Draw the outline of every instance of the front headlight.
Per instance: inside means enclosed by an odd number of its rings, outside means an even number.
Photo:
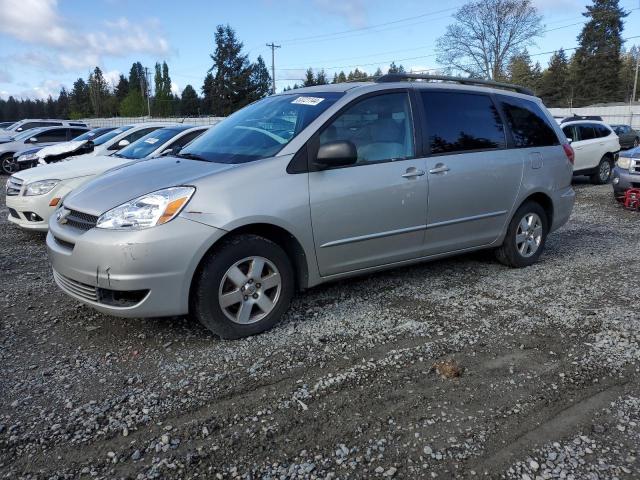
[[[177,216],[190,199],[195,191],[195,187],[172,187],[144,195],[112,209],[100,216],[96,224],[96,228],[120,230],[136,230],[148,228],[166,223]]]
[[[60,181],[56,179],[51,179],[47,180],[39,181],[28,184],[24,196],[32,196],[43,195],[50,192]]]
[[[631,162],[631,158],[625,157],[619,157],[616,163],[619,168],[627,170],[630,168]]]

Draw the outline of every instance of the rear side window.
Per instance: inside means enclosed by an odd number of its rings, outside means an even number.
[[[86,129],[72,128],[70,129],[69,138],[73,139],[86,133],[87,131]]]
[[[597,138],[596,132],[592,124],[584,124],[582,125],[578,125],[577,127],[579,135],[579,139],[583,141],[585,140],[589,140]]]
[[[594,128],[598,137],[601,138],[609,136],[611,132],[606,126],[598,124],[594,124]]]
[[[559,141],[555,132],[548,119],[544,114],[538,105],[534,102],[514,97],[500,97],[500,102],[504,112],[508,124],[514,139],[515,146],[519,148],[539,147],[559,145]]]
[[[446,154],[469,151],[501,149],[506,147],[504,129],[500,115],[491,98],[487,95],[452,92],[422,91],[420,93],[426,116],[426,128],[431,154]]]
[[[207,130],[196,130],[185,135],[181,137],[168,146],[167,148],[181,148],[206,131]]]
[[[573,126],[566,126],[562,128],[563,132],[567,138],[572,140],[573,141],[578,140],[575,130]]]
[[[123,139],[125,139],[132,143],[137,140],[141,138],[151,132],[158,129],[158,128],[162,128],[159,126],[157,127],[153,127],[141,129],[130,134]]]

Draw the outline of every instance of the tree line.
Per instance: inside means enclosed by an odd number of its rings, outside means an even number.
[[[578,48],[556,50],[544,69],[539,62],[533,62],[527,48],[543,33],[542,20],[531,0],[471,0],[454,14],[454,22],[437,42],[437,58],[442,67],[437,73],[453,74],[506,81],[531,88],[550,107],[575,107],[608,102],[631,102],[636,65],[640,52],[637,46],[625,51],[622,33],[627,12],[620,7],[619,0],[593,0],[583,14],[587,20],[578,38]],[[123,116],[145,116],[150,112],[152,116],[196,116],[203,115],[226,116],[248,104],[269,94],[272,80],[262,56],[252,63],[243,51],[243,44],[229,25],[218,25],[214,35],[214,52],[210,55],[211,65],[198,92],[192,85],[187,85],[179,95],[174,94],[167,62],[156,63],[153,72],[153,95],[148,84],[151,80],[141,62],[132,63],[128,76],[121,75],[115,85],[109,85],[100,67],[95,67],[87,79],[77,78],[70,91],[62,87],[57,98],[50,96],[45,100],[17,99],[13,97],[0,101],[0,121],[42,117],[77,118]],[[371,79],[387,73],[403,73],[406,67],[392,63],[385,73],[379,68],[371,74],[359,69],[337,72],[331,77],[322,69],[308,68],[300,82],[284,89],[289,90],[301,87]]]

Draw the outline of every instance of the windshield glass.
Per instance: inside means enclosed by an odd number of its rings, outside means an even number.
[[[46,127],[39,127],[41,128],[36,128],[17,133],[13,137],[14,140],[22,140],[26,138],[30,138],[34,136],[44,130],[45,130]]]
[[[142,137],[118,152],[115,156],[131,159],[141,159],[146,157],[154,152],[165,143],[178,134],[186,129],[164,128],[154,131]]]
[[[101,128],[91,130],[73,138],[74,141],[94,140],[112,130],[113,129]]]
[[[307,94],[290,94],[267,97],[242,109],[210,129],[185,147],[178,155],[186,157],[196,157],[203,160],[219,163],[243,163],[274,156],[309,124],[342,96],[343,92],[331,93],[323,93],[316,92]]]
[[[103,144],[133,127],[131,125],[120,127],[105,134],[93,140],[93,144],[97,146]]]

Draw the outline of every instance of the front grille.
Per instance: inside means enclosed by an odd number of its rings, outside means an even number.
[[[69,278],[53,270],[53,275],[56,282],[62,290],[69,294],[76,296],[88,301],[97,302],[98,298],[96,287],[79,282]]]
[[[630,170],[629,168],[630,173],[640,174],[640,159],[632,159],[631,161]]]
[[[54,234],[53,239],[54,239],[56,243],[65,248],[72,250],[75,246],[75,244],[61,239],[57,237]]]
[[[69,210],[69,213],[66,218],[66,224],[73,227],[78,229],[87,231],[95,227],[97,223],[98,217],[96,216],[73,210]]]
[[[11,217],[18,219],[20,218],[19,214],[18,213],[15,209],[11,208],[9,208],[9,212]]]
[[[13,176],[8,179],[6,186],[6,196],[15,196],[19,195],[22,188],[24,182],[20,179]]]

